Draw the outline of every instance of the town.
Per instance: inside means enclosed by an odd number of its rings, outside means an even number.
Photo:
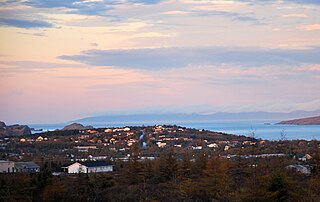
[[[286,140],[284,136],[275,141],[256,139],[254,133],[250,137],[227,134],[198,129],[187,128],[174,125],[156,125],[154,126],[132,126],[113,128],[91,128],[67,130],[57,130],[19,136],[9,136],[0,138],[0,153],[1,157],[0,166],[1,178],[7,179],[24,176],[28,173],[32,174],[29,180],[45,175],[50,176],[51,182],[45,180],[49,187],[50,183],[66,183],[66,179],[75,182],[80,179],[72,177],[76,173],[90,174],[88,179],[91,183],[96,184],[95,180],[98,176],[102,179],[107,178],[106,183],[111,183],[109,188],[114,188],[118,182],[122,182],[122,186],[126,184],[139,187],[141,183],[145,183],[150,180],[151,185],[171,181],[179,184],[185,180],[202,178],[206,175],[211,164],[222,164],[224,170],[218,171],[223,173],[231,179],[236,180],[240,177],[245,181],[252,174],[259,176],[254,172],[268,168],[269,175],[278,169],[286,173],[292,173],[299,178],[303,177],[307,180],[318,175],[319,155],[319,141]],[[58,197],[56,192],[46,194],[54,197]],[[210,193],[205,199],[213,197]],[[1,187],[2,191],[6,191],[6,187]],[[99,188],[98,192],[106,190]],[[40,195],[44,197],[43,189]],[[198,195],[192,191],[191,195]],[[96,193],[94,199],[100,194]],[[62,193],[69,192],[65,189]],[[227,170],[236,176],[231,175]],[[266,174],[267,170],[262,170]]]

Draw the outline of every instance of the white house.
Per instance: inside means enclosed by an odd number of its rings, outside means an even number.
[[[218,144],[214,143],[210,143],[212,144],[208,144],[207,147],[212,148],[218,148],[219,147]]]
[[[76,146],[73,148],[78,149],[78,152],[88,152],[90,148],[91,149],[97,149],[97,147],[95,146]]]
[[[35,140],[39,142],[40,142],[44,140],[45,139],[41,136],[40,136]]]
[[[91,161],[99,161],[108,159],[108,156],[96,156],[88,155],[88,157],[90,160]]]
[[[311,166],[307,165],[290,165],[285,167],[288,169],[295,169],[295,170],[304,174],[308,174],[307,175],[311,174]]]
[[[157,147],[164,148],[166,145],[166,143],[160,142],[155,143],[159,146]]]
[[[14,163],[15,162],[11,161],[0,160],[0,173],[9,173],[14,172]]]
[[[192,149],[195,150],[202,150],[202,146],[192,146]]]
[[[113,165],[110,163],[103,161],[90,161],[86,162],[76,162],[66,167],[62,167],[69,173],[90,173],[107,172],[112,172],[113,170]]]

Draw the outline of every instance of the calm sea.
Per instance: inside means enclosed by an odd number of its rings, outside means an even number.
[[[188,122],[166,123],[141,123],[114,123],[110,124],[98,123],[83,123],[86,125],[91,125],[95,127],[111,127],[134,126],[164,124],[168,124],[172,125],[174,124],[190,128],[203,129],[213,131],[239,135],[252,136],[253,133],[256,138],[266,139],[271,140],[277,140],[281,138],[281,133],[285,134],[287,139],[305,139],[307,140],[316,139],[320,140],[320,125],[277,125],[278,120],[268,121],[256,121],[258,120],[251,121],[245,120],[247,121],[231,121],[197,122]],[[69,123],[64,124],[29,124],[29,126],[38,129],[43,129],[43,131],[60,129]]]

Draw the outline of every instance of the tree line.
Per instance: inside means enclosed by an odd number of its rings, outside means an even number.
[[[146,160],[142,161],[138,158],[140,152],[136,148],[127,162],[115,161],[115,171],[111,173],[79,174],[52,176],[49,162],[45,164],[40,174],[0,174],[0,195],[1,201],[118,201],[237,201],[320,201],[320,174],[318,170],[319,159],[313,158],[314,169],[311,175],[307,175],[285,168],[291,163],[291,159],[284,158],[246,159],[241,158],[235,159],[224,159],[217,155],[209,155],[205,153],[196,154],[186,151],[183,155],[178,157],[173,150],[168,150],[155,160]]]

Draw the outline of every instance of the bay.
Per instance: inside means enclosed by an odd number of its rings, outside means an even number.
[[[299,139],[310,140],[315,139],[320,140],[320,125],[282,125],[276,124],[280,120],[266,120],[243,120],[239,121],[218,121],[196,122],[182,122],[184,121],[176,122],[144,122],[110,123],[81,123],[87,125],[91,125],[97,128],[117,127],[130,126],[140,126],[142,125],[149,126],[162,124],[183,126],[189,128],[193,128],[201,130],[203,129],[212,131],[238,135],[250,136],[254,135],[254,137],[263,139],[272,140],[277,140],[281,138],[281,133],[285,135],[287,139],[291,140],[295,139]],[[66,125],[71,123],[61,123],[59,124],[29,124],[29,126],[38,129],[43,129],[43,131],[52,131],[58,129],[62,129]],[[42,131],[33,131],[33,133],[38,133]]]

